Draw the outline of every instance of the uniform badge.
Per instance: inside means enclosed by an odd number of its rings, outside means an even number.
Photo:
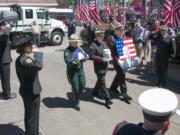
[[[31,64],[33,62],[32,59],[26,59],[26,63],[29,64]]]

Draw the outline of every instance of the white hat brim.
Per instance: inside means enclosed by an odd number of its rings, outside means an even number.
[[[151,115],[158,116],[166,115],[170,113],[176,109],[178,104],[178,100],[176,95],[172,92],[168,90],[164,89],[156,88],[155,89],[151,89],[146,91],[141,94],[139,98],[139,102],[141,106],[145,112]]]

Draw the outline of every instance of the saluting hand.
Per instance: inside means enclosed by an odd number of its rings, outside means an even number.
[[[32,52],[39,52],[39,50],[37,46],[35,45],[33,45],[32,48]]]

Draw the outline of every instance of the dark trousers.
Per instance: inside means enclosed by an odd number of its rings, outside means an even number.
[[[97,76],[97,81],[95,86],[94,89],[93,93],[96,95],[97,95],[101,98],[105,100],[110,100],[110,96],[108,91],[106,87],[105,76],[105,74],[96,74]]]
[[[68,79],[70,84],[71,84],[72,88],[74,104],[80,103],[79,102],[79,95],[85,87],[86,82],[85,77],[84,71],[80,72],[82,73],[67,72]]]
[[[116,71],[116,74],[114,79],[110,87],[111,90],[117,90],[118,86],[120,87],[121,93],[127,93],[127,88],[125,80],[125,73],[115,59],[113,62],[114,67]]]
[[[168,60],[164,61],[160,61],[159,59],[156,59],[156,71],[158,78],[158,85],[162,85],[160,86],[165,87],[166,85],[167,79],[168,65]]]
[[[40,44],[40,36],[38,35],[33,35],[33,44],[36,44],[34,45],[39,46]]]
[[[38,135],[39,133],[39,118],[40,102],[40,95],[32,96],[27,96],[21,95],[24,103],[25,113],[24,112],[25,116],[24,119],[25,127],[25,131],[26,135]]]
[[[10,94],[11,89],[10,84],[10,63],[6,63],[8,64],[0,64],[0,71],[1,81],[3,93],[3,96],[9,96]]]

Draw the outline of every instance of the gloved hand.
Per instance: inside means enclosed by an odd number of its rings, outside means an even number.
[[[85,59],[84,55],[82,53],[78,53],[78,60],[80,61]]]
[[[102,62],[106,62],[110,61],[106,58],[102,58],[102,60],[101,58]]]

